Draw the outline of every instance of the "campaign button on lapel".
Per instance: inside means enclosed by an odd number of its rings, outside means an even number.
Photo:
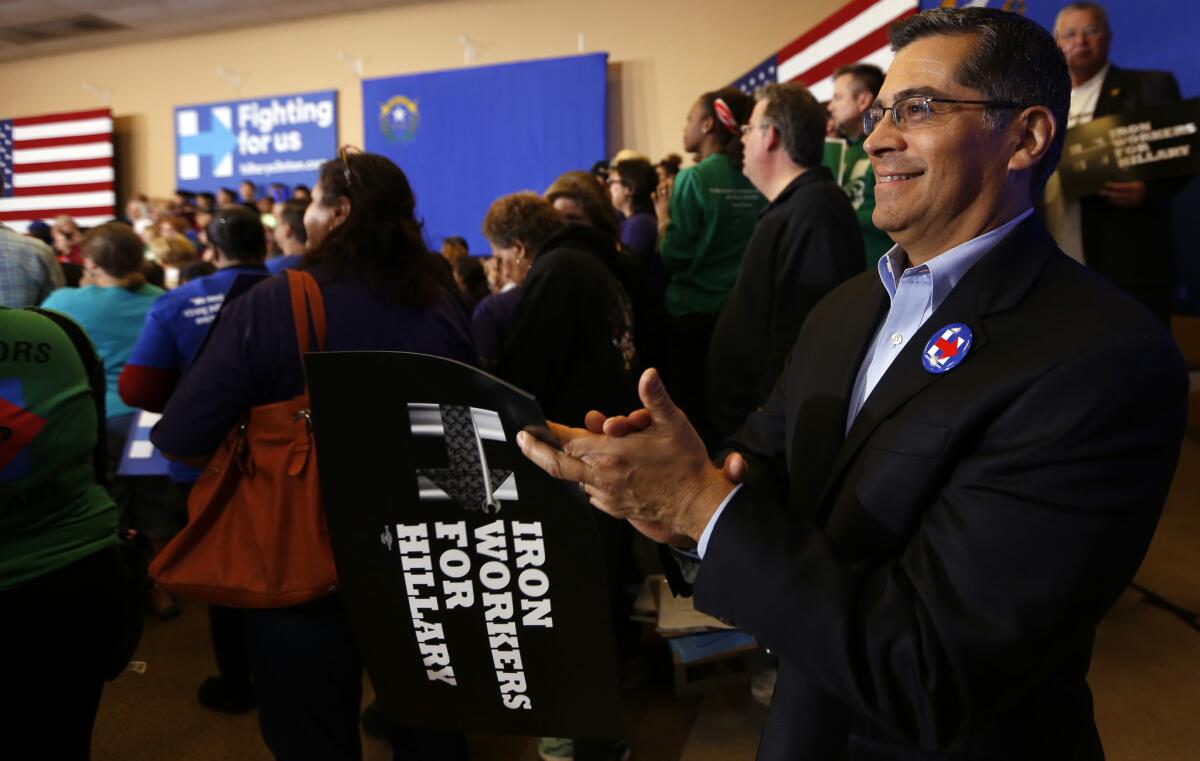
[[[923,367],[928,373],[939,374],[952,370],[967,356],[972,344],[972,330],[963,323],[952,323],[936,331],[927,344],[921,356]]]

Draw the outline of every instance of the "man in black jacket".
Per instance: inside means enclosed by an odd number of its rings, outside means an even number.
[[[1103,756],[1086,678],[1096,626],[1132,577],[1149,544],[1175,468],[1186,415],[1186,373],[1172,339],[1146,309],[1060,253],[1031,207],[1060,155],[1070,87],[1064,59],[1047,31],[1016,13],[974,7],[928,11],[898,21],[889,29],[895,58],[865,125],[878,188],[874,221],[898,243],[878,272],[859,275],[835,290],[809,314],[772,396],[731,440],[735,451],[718,470],[652,370],[638,388],[647,408],[616,419],[590,413],[584,429],[556,428],[563,452],[520,433],[518,445],[551,475],[582,482],[593,504],[658,540],[697,548],[696,607],[748,631],[780,658],[778,682],[759,751],[759,760],[909,761],[989,759],[1099,761]]]
[[[1171,312],[1174,277],[1174,259],[1170,196],[1182,186],[1182,180],[1109,181],[1098,194],[1047,206],[1047,216],[1060,246],[1136,298],[1166,323]],[[1068,128],[1117,113],[1134,114],[1152,108],[1180,101],[1180,89],[1173,75],[1160,71],[1137,71],[1116,67],[1108,61],[1111,32],[1104,7],[1092,2],[1077,2],[1064,7],[1056,19],[1055,37],[1067,60],[1072,86]],[[1055,195],[1052,187],[1047,200],[1052,201]]]
[[[854,209],[822,162],[826,114],[806,88],[797,84],[774,84],[761,89],[748,124],[743,126],[744,174],[768,200],[742,258],[738,278],[716,324],[709,350],[707,393],[710,414],[719,442],[737,430],[751,412],[760,407],[774,386],[803,321],[815,304],[836,286],[864,269],[864,246]]]

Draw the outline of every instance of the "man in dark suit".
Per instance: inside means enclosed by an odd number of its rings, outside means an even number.
[[[1174,269],[1170,195],[1180,189],[1182,181],[1173,180],[1143,181],[1110,181],[1098,194],[1048,207],[1048,215],[1056,238],[1064,250],[1075,256],[1133,296],[1166,323],[1171,312]],[[1136,114],[1147,109],[1180,101],[1179,85],[1169,72],[1128,70],[1114,66],[1108,60],[1111,32],[1104,7],[1088,1],[1066,5],[1056,18],[1055,37],[1067,60],[1072,86],[1068,128],[1117,113]]]
[[[758,755],[761,760],[1102,759],[1086,677],[1096,625],[1132,577],[1149,543],[1175,467],[1185,416],[1186,376],[1178,352],[1160,324],[1141,306],[1061,253],[1032,211],[1032,202],[1058,160],[1070,93],[1065,61],[1049,34],[1022,16],[984,8],[934,10],[898,21],[889,32],[897,54],[865,125],[878,186],[874,221],[897,242],[878,271],[851,278],[811,311],[771,398],[733,438],[723,468],[716,467],[652,370],[643,375],[639,390],[646,408],[615,419],[590,412],[584,429],[555,428],[562,452],[521,433],[517,439],[527,456],[554,476],[580,482],[594,505],[659,540],[697,548],[696,606],[753,634],[780,659],[778,684]]]

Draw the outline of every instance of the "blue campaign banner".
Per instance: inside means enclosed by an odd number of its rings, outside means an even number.
[[[363,84],[365,150],[388,156],[405,171],[416,194],[418,215],[424,219],[427,241],[436,250],[444,237],[456,235],[466,238],[473,254],[489,253],[480,229],[488,206],[496,197],[521,190],[543,191],[562,171],[586,169],[606,154],[606,52],[579,56],[366,80]]]
[[[325,91],[176,107],[175,112],[176,177],[178,188],[194,191],[214,191],[220,187],[234,188],[244,179],[260,186],[275,182],[290,186],[297,184],[314,185],[321,162],[335,156],[338,149],[336,91]]]

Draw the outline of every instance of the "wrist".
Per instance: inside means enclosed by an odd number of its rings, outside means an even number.
[[[691,507],[688,511],[688,524],[682,527],[685,534],[698,543],[713,515],[737,485],[720,470],[705,461],[706,466],[700,479],[698,488],[691,501]]]

